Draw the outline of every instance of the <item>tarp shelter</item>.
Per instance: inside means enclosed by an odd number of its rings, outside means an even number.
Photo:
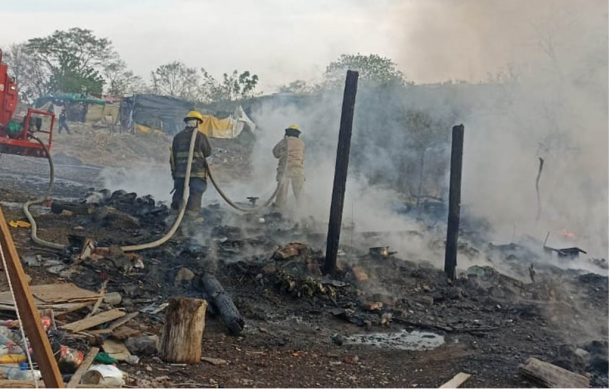
[[[181,131],[184,127],[183,119],[186,113],[194,109],[203,113],[207,111],[204,107],[185,100],[167,96],[149,95],[136,95],[123,99],[120,112],[121,124],[124,128],[134,128],[137,132],[147,133],[156,129],[171,135]],[[204,114],[204,121],[199,130],[210,137],[231,139],[239,136],[246,125],[252,132],[256,126],[239,105],[228,118],[218,118],[209,114]]]
[[[242,131],[246,123],[250,128],[250,130],[254,130],[255,125],[249,118],[244,111],[241,106],[238,106],[232,116],[222,119],[216,117],[211,115],[203,115],[204,119],[203,123],[200,126],[199,130],[209,137],[231,139],[237,137]]]
[[[101,120],[108,115],[113,116],[115,122],[118,115],[118,104],[114,109],[114,115],[112,106],[106,108],[106,101],[89,95],[76,93],[59,93],[38,98],[35,102],[35,107],[43,109],[48,109],[53,105],[55,114],[58,115],[61,111],[58,106],[65,107],[68,120],[72,121],[91,122],[96,122]]]

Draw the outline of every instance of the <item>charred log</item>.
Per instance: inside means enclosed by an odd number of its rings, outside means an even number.
[[[224,289],[216,277],[211,274],[205,273],[199,278],[199,287],[204,292],[204,296],[222,319],[230,334],[235,335],[240,334],[244,327],[245,321],[235,305],[232,299]]]

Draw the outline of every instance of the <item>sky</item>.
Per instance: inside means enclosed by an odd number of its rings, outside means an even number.
[[[192,67],[203,67],[216,77],[234,69],[251,71],[259,75],[261,91],[269,91],[297,79],[313,81],[319,78],[328,64],[343,54],[378,54],[393,59],[411,82],[430,83],[450,80],[483,81],[505,69],[507,65],[518,60],[520,53],[536,43],[535,26],[561,11],[561,1],[539,0],[535,2],[520,0],[505,1],[495,0],[274,0],[241,1],[237,0],[53,0],[10,0],[1,2],[0,15],[3,29],[0,38],[0,47],[32,38],[49,35],[55,30],[79,27],[91,29],[99,36],[110,38],[120,54],[134,72],[148,79],[150,72],[163,63],[179,60]],[[595,4],[607,15],[607,2],[600,0],[589,0],[584,3]]]

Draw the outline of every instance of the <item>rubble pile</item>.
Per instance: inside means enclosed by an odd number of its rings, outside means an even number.
[[[406,261],[384,245],[381,234],[376,248],[342,247],[338,262],[338,272],[332,276],[322,274],[324,234],[308,221],[294,222],[273,211],[260,215],[237,215],[215,203],[201,211],[206,223],[181,233],[161,247],[134,253],[124,253],[119,245],[147,242],[163,235],[175,217],[165,204],[155,202],[151,197],[123,191],[91,191],[76,201],[55,201],[48,212],[38,216],[41,234],[67,235],[68,249],[61,253],[24,254],[23,263],[35,280],[47,280],[46,299],[39,301],[39,308],[53,310],[53,322],[48,333],[60,357],[62,371],[68,381],[90,352],[97,355],[79,379],[81,383],[158,386],[189,382],[189,378],[157,373],[169,368],[160,358],[158,347],[169,299],[176,296],[207,299],[207,315],[214,331],[253,343],[267,352],[272,347],[300,349],[305,344],[315,348],[335,347],[349,353],[361,346],[371,356],[370,347],[405,352],[455,346],[482,352],[463,360],[460,368],[475,372],[490,352],[504,356],[494,367],[507,376],[514,376],[518,364],[533,356],[580,374],[590,373],[592,385],[607,384],[607,338],[601,336],[605,323],[590,331],[590,338],[584,337],[577,318],[607,312],[608,277],[536,265],[536,277],[517,279],[501,273],[492,266],[473,266],[461,271],[453,283],[440,270],[427,263]],[[517,273],[528,274],[529,264],[514,247],[510,253]],[[482,253],[489,249],[468,241],[462,243],[462,251]],[[297,328],[315,328],[315,338],[288,335]],[[49,299],[49,289],[62,289],[62,298]],[[346,366],[361,364],[351,356]],[[43,296],[35,284],[33,293]],[[204,355],[209,361],[224,360]]]

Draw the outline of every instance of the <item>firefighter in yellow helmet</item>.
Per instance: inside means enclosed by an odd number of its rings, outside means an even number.
[[[179,209],[182,201],[185,177],[192,131],[198,131],[195,141],[193,157],[190,174],[189,191],[189,196],[186,209],[187,216],[191,218],[196,219],[201,209],[201,203],[203,194],[207,187],[207,172],[205,160],[211,153],[211,148],[207,136],[197,129],[203,121],[203,116],[198,111],[190,111],[184,119],[186,127],[174,136],[171,148],[170,163],[171,171],[174,182],[174,190],[171,207],[175,210]]]
[[[278,160],[277,176],[276,177],[279,187],[275,205],[281,209],[285,209],[288,195],[289,186],[291,186],[298,205],[301,199],[305,180],[304,169],[304,153],[305,147],[304,143],[299,137],[301,133],[300,127],[296,124],[291,124],[285,131],[285,136],[273,149],[273,154]]]

